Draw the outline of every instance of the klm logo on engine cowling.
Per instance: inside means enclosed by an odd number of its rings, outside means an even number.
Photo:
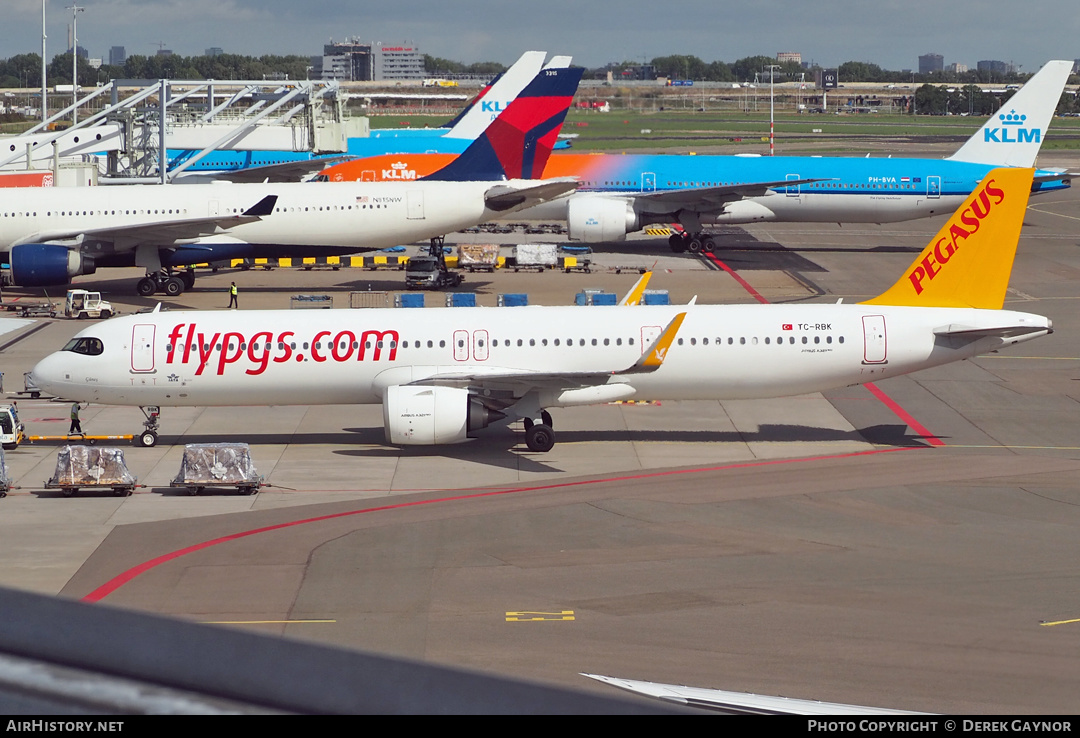
[[[1002,127],[984,129],[984,142],[1005,143],[1041,143],[1041,128],[1025,128],[1026,115],[1016,114],[1015,110],[998,116]]]

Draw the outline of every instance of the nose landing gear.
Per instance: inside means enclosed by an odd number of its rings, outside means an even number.
[[[160,408],[157,406],[139,407],[146,419],[144,423],[144,430],[136,436],[135,440],[137,446],[148,448],[155,446],[158,439],[158,422],[160,414]]]

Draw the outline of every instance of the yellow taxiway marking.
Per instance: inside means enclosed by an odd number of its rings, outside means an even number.
[[[1080,623],[1080,619],[1069,619],[1071,620],[1053,621],[1041,622],[1040,625],[1043,626],[1054,626],[1058,625],[1076,623]]]
[[[528,611],[514,612],[506,612],[506,622],[528,622],[551,621],[571,621],[575,620],[574,611],[546,612],[536,612]]]
[[[337,619],[295,619],[291,620],[263,620],[219,621],[201,621],[205,624],[330,624],[337,623]]]

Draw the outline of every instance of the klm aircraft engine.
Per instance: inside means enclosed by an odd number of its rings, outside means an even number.
[[[384,429],[387,442],[394,445],[433,445],[461,443],[468,440],[468,432],[486,427],[492,422],[506,416],[502,413],[489,409],[465,389],[450,387],[435,387],[394,385],[386,388],[383,399]]]
[[[570,241],[591,242],[604,242],[623,241],[628,233],[641,229],[640,221],[631,201],[626,198],[596,197],[574,197],[569,200],[567,211],[568,237]]]

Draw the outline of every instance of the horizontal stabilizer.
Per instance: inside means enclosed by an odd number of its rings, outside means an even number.
[[[1048,320],[1046,325],[1014,325],[987,327],[975,327],[952,324],[935,330],[934,335],[944,337],[979,339],[989,337],[1012,338],[1037,333],[1053,333],[1052,325]]]
[[[485,206],[490,210],[497,211],[504,211],[524,204],[533,205],[543,203],[574,191],[579,183],[575,178],[561,178],[553,180],[547,180],[542,183],[524,187],[502,184],[494,186],[485,193]]]

